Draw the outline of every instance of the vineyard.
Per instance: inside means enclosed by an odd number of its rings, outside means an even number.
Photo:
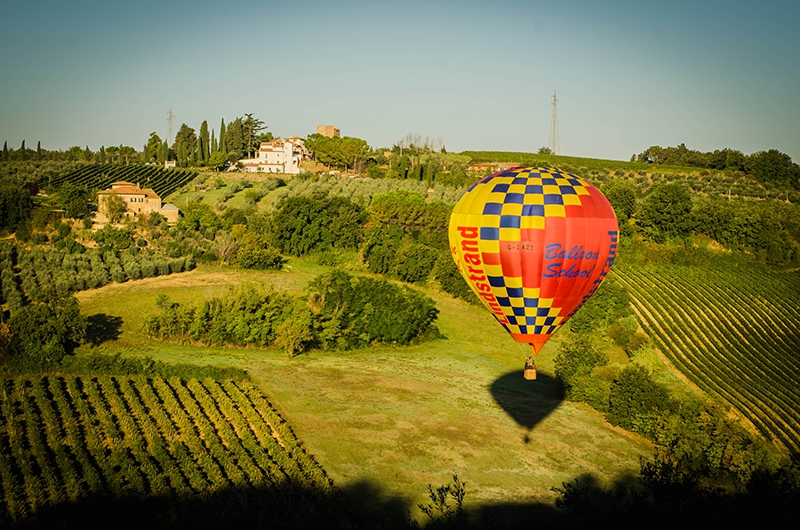
[[[163,169],[157,166],[137,165],[117,165],[101,164],[99,165],[88,165],[79,169],[51,179],[45,184],[55,187],[59,187],[65,183],[69,183],[85,187],[89,189],[108,189],[112,182],[125,181],[138,184],[143,188],[152,188],[161,198],[165,198],[198,176],[195,170]]]
[[[0,379],[0,525],[35,520],[41,512],[89,498],[138,499],[166,498],[199,499],[226,489],[238,491],[276,489],[294,485],[323,496],[332,492],[333,483],[312,456],[307,453],[291,429],[261,392],[246,382],[103,376],[86,377],[49,375]]]
[[[800,274],[747,271],[731,271],[684,267],[633,267],[617,269],[618,276],[630,290],[641,325],[675,366],[704,390],[722,397],[744,415],[761,433],[792,451],[800,450],[800,361]]]

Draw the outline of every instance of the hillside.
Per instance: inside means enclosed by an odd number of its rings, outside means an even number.
[[[676,367],[704,390],[727,401],[765,436],[791,452],[800,451],[800,416],[795,406],[800,400],[800,314],[796,303],[800,298],[800,276],[799,272],[776,273],[679,266],[648,266],[644,267],[619,267],[614,271],[632,293],[637,316],[647,333]]]
[[[359,483],[370,484],[382,498],[394,498],[408,509],[425,500],[425,485],[447,483],[454,472],[469,485],[466,506],[472,510],[499,502],[552,504],[555,495],[551,488],[586,472],[606,480],[636,471],[639,457],[650,453],[651,443],[609,425],[599,414],[584,404],[564,402],[552,371],[557,340],[547,346],[541,356],[541,379],[535,386],[524,381],[521,374],[527,346],[515,343],[482,309],[438,292],[426,290],[436,301],[440,313],[437,324],[444,338],[405,348],[387,346],[344,352],[313,351],[290,360],[278,350],[213,348],[163,343],[141,336],[141,319],[156,311],[156,295],[165,294],[175,301],[198,300],[227,290],[231,285],[250,282],[267,283],[299,293],[310,279],[327,269],[310,260],[296,259],[282,272],[237,271],[218,267],[199,267],[196,271],[78,293],[82,309],[86,315],[100,314],[120,323],[118,337],[94,347],[82,347],[77,354],[122,352],[172,362],[208,363],[246,368],[251,378],[270,397],[338,487],[348,489]],[[374,496],[351,498],[367,510]]]

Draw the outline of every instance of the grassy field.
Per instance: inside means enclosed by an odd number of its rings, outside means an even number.
[[[82,347],[78,353],[96,351],[129,355],[145,354],[160,360],[237,366],[245,369],[273,402],[339,487],[368,487],[401,507],[414,507],[426,498],[426,486],[448,483],[454,473],[467,483],[467,508],[489,503],[551,503],[555,495],[550,488],[587,472],[603,480],[638,471],[639,457],[650,454],[652,447],[645,440],[608,425],[600,414],[585,405],[562,401],[553,374],[553,359],[558,347],[554,339],[540,355],[541,379],[536,382],[523,381],[521,370],[528,346],[517,344],[481,309],[434,291],[425,291],[436,300],[440,312],[438,325],[445,338],[406,348],[384,347],[345,352],[309,352],[293,359],[276,350],[212,348],[159,343],[140,334],[143,317],[156,311],[155,297],[162,292],[179,302],[219,294],[230,286],[245,282],[266,283],[301,293],[308,281],[325,269],[307,260],[293,260],[284,272],[256,272],[217,267],[202,267],[188,273],[119,284],[77,294],[84,314],[105,325],[104,339]],[[353,496],[356,502],[374,502],[375,496]]]

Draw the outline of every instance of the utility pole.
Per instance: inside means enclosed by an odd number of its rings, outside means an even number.
[[[167,118],[168,119],[164,120],[168,122],[168,145],[172,145],[173,126],[173,122],[174,116],[172,110],[172,108],[170,108],[167,114]]]
[[[557,102],[556,93],[554,90],[551,106],[552,106],[552,113],[550,130],[549,141],[549,147],[552,154],[557,154],[560,149],[558,134]]]

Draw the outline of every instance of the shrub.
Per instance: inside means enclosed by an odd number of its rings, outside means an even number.
[[[404,281],[411,283],[422,283],[428,279],[435,264],[438,258],[438,252],[430,247],[416,243],[413,243],[402,246],[397,254],[393,263],[392,272],[399,278]]]
[[[236,255],[236,261],[242,268],[249,269],[280,269],[285,260],[276,249],[270,248],[255,248],[246,247],[239,249]]]
[[[12,339],[13,363],[17,366],[28,369],[38,369],[55,364],[82,342],[85,336],[87,321],[86,317],[81,315],[77,299],[73,296],[61,298],[54,298],[47,302],[35,302],[20,308],[13,314],[9,322]]]
[[[642,423],[647,420],[649,415],[669,407],[669,395],[666,389],[655,381],[647,369],[637,364],[630,364],[620,372],[619,376],[612,386],[610,394],[607,418],[611,423],[636,432],[646,430]]]
[[[321,345],[326,348],[361,347],[376,343],[390,343],[407,344],[430,336],[437,333],[433,325],[438,313],[433,300],[407,287],[395,285],[383,279],[352,276],[339,270],[317,277],[310,285],[311,293],[311,305],[315,312]]]

